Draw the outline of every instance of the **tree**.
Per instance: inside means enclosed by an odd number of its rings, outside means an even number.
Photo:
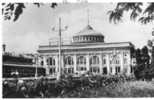
[[[17,21],[20,16],[23,12],[26,7],[27,4],[25,3],[2,3],[2,15],[5,21],[6,20],[10,20]],[[49,5],[51,8],[55,8],[57,5],[57,3],[52,3]],[[38,7],[43,6],[41,5],[45,5],[42,3],[32,3]]]
[[[108,12],[109,16],[110,23],[111,22],[112,22],[116,23],[123,20],[122,19],[122,18],[125,12],[130,12],[130,19],[133,20],[137,20],[142,23],[145,24],[146,24],[150,22],[154,21],[154,3],[147,3],[147,5],[144,9],[144,4],[139,2],[137,3],[119,3],[117,4],[115,9],[111,10]]]
[[[116,9],[111,10],[108,12],[109,16],[109,20],[110,22],[114,22],[115,24],[122,21],[122,19],[125,13],[128,12],[130,13],[130,20],[136,21],[134,20],[136,20],[143,24],[147,24],[151,22],[154,22],[154,3],[149,3],[145,4],[144,2],[144,4],[140,2],[135,2],[137,3],[133,2],[135,3],[118,3],[115,8]],[[136,52],[137,68],[136,66],[135,71],[134,73],[137,78],[142,78],[140,77],[149,78],[151,79],[153,76],[154,78],[154,47],[152,47],[152,58],[150,66],[149,65],[149,60],[150,58],[148,54],[148,49],[147,47],[143,47],[142,50],[137,49]],[[150,45],[153,45],[150,43],[149,41]],[[145,76],[147,77],[144,77]]]
[[[136,65],[134,73],[137,79],[142,79],[140,78],[144,79],[147,79],[149,75],[148,76],[149,64],[150,57],[148,53],[148,49],[145,45],[141,50],[139,49],[136,50],[136,54],[137,66]]]

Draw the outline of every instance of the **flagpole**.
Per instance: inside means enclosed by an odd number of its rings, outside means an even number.
[[[66,25],[64,29],[61,28],[61,16],[59,19],[59,26],[58,30],[55,30],[55,28],[52,28],[54,29],[52,30],[57,32],[58,31],[59,40],[58,43],[58,53],[59,59],[58,57],[59,61],[58,64],[57,77],[56,75],[57,80],[59,80],[62,74],[62,70],[63,72],[62,67],[61,61],[62,63],[62,57],[61,59],[62,55],[62,53],[61,46],[62,48],[61,41],[62,43],[61,36],[62,31],[65,31],[67,29]]]
[[[58,69],[60,69],[58,71],[57,80],[59,80],[61,76],[61,18],[59,18],[59,65]]]
[[[38,59],[39,61],[38,56],[37,54],[36,56],[36,61],[35,74],[35,79],[37,79],[38,73],[37,69],[38,65]]]

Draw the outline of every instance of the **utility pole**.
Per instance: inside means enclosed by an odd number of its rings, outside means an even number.
[[[65,25],[65,29],[62,29],[61,26],[61,18],[59,18],[59,26],[58,30],[53,29],[53,31],[58,31],[59,35],[59,40],[58,44],[59,50],[58,49],[59,53],[58,51],[59,58],[59,62],[57,76],[57,80],[59,80],[62,74],[63,69],[62,71],[61,58],[61,34],[63,30],[64,32],[67,28]]]

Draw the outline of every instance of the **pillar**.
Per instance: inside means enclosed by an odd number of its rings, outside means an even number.
[[[73,57],[74,69],[74,73],[76,73],[77,63],[77,58],[75,54]]]
[[[58,72],[58,55],[55,56],[55,61],[56,73]]]
[[[116,65],[115,64],[111,64],[113,65],[112,68],[112,75],[115,75],[116,71],[115,68],[116,70]]]
[[[124,70],[124,65],[123,61],[124,63],[123,59],[124,60],[123,56],[123,52],[121,52],[120,55],[120,66],[121,72],[119,72],[123,74]]]
[[[108,76],[110,73],[110,63],[109,54],[106,54],[106,59],[107,71]]]
[[[46,71],[46,75],[49,75],[50,73],[50,68],[48,64],[47,66],[47,64],[48,63],[46,59],[45,63],[46,61],[46,68],[45,66]],[[47,60],[48,58],[49,57],[46,57]],[[45,57],[44,59],[45,60]]]
[[[102,54],[100,52],[99,57],[99,64],[100,74],[102,74],[102,67],[103,69],[102,62]]]
[[[130,75],[131,73],[131,68],[130,70],[131,64],[131,56],[129,51],[127,56],[128,62],[127,71],[127,75]]]
[[[86,68],[88,72],[90,67],[89,60],[89,54],[87,54],[86,57]]]

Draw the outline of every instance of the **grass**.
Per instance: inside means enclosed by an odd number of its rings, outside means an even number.
[[[63,97],[68,98],[66,97],[81,98],[93,98],[110,97],[154,97],[154,82],[140,81],[130,81],[128,82],[122,83],[114,85],[113,84],[109,86],[106,87],[96,88],[85,90],[81,91],[83,92],[79,92],[73,93],[73,92],[65,94]]]

